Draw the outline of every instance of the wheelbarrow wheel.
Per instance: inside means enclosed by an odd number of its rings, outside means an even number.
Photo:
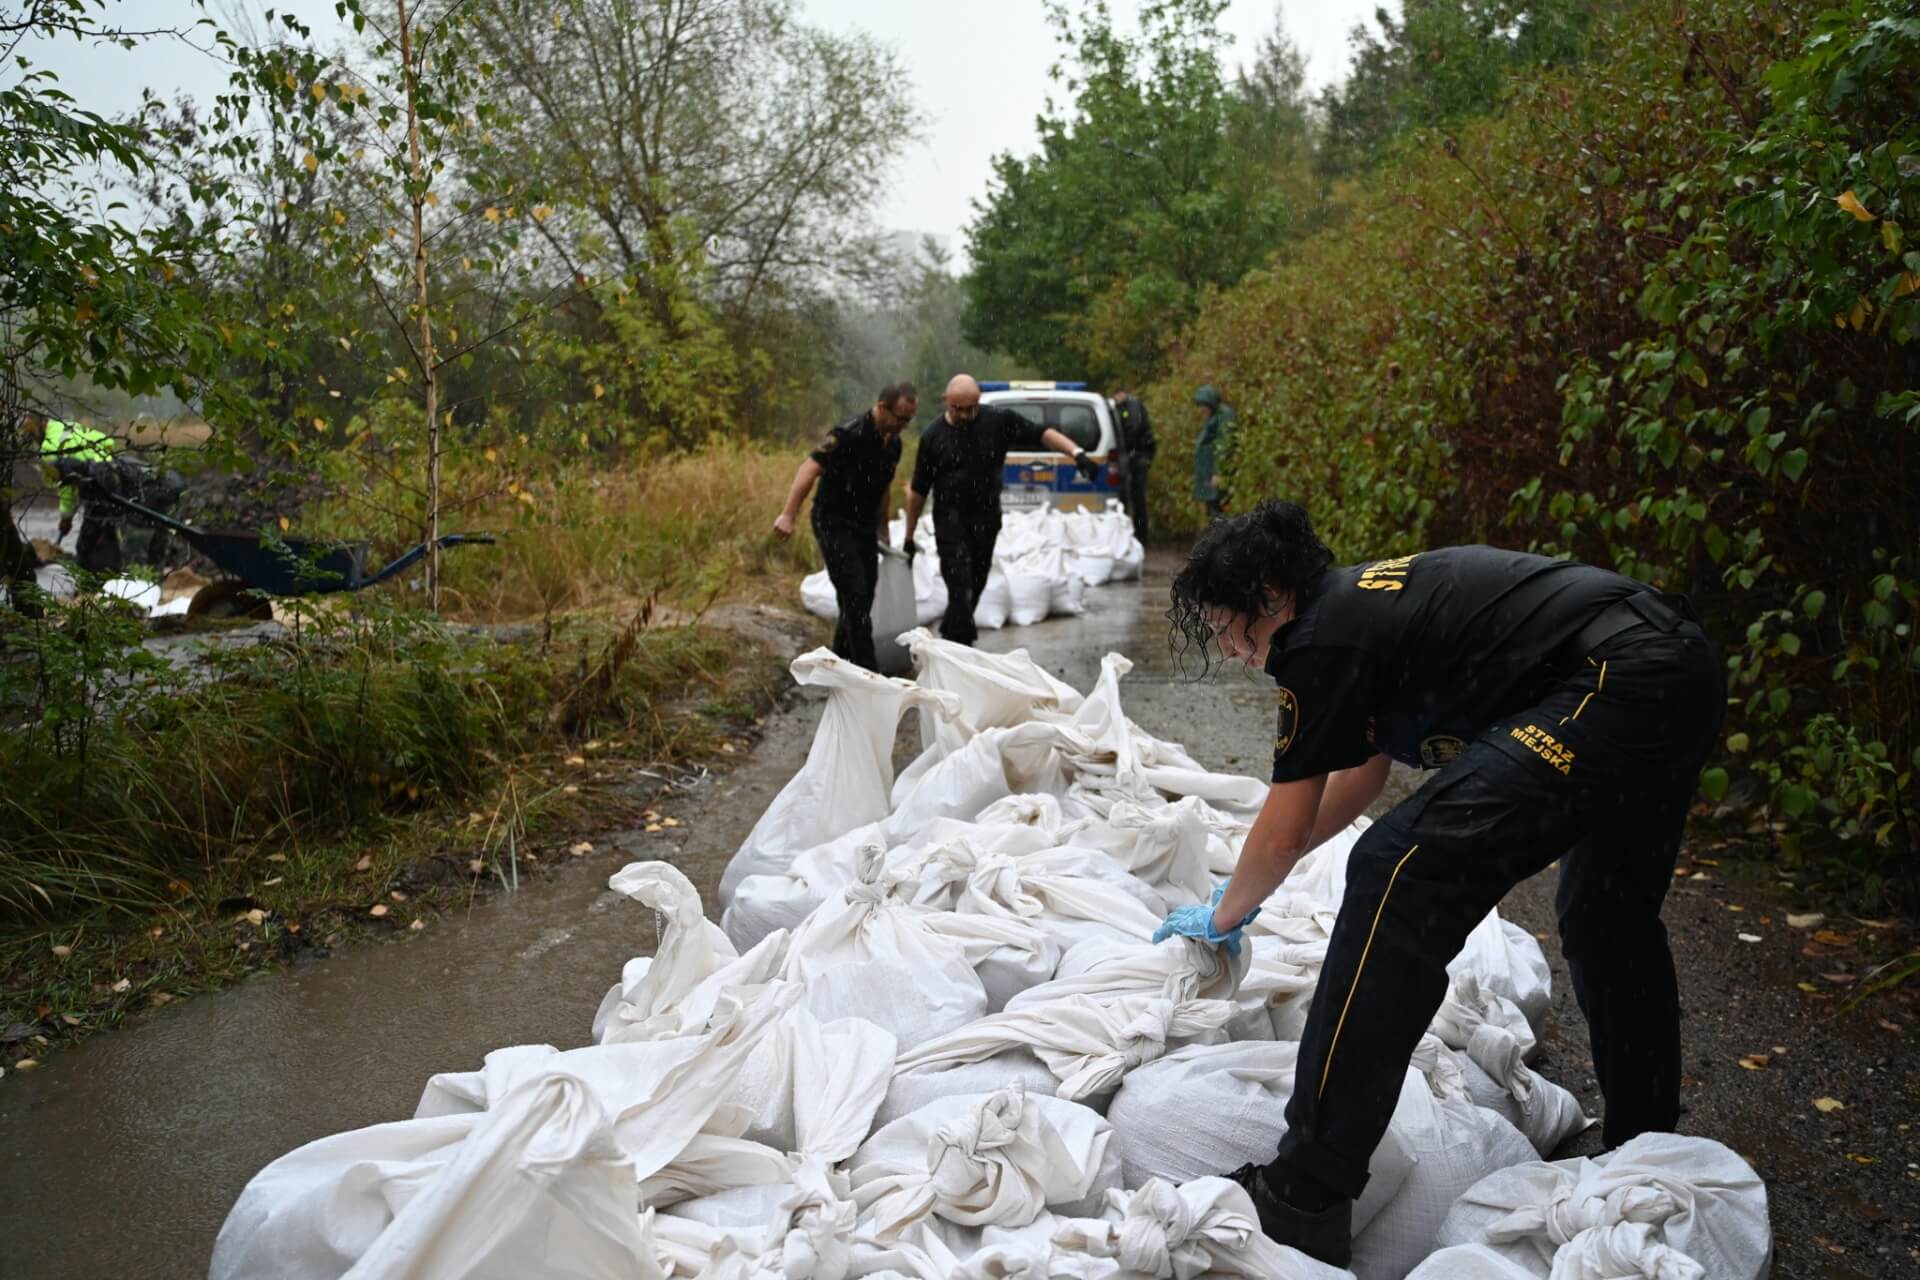
[[[190,617],[218,620],[246,618],[264,621],[272,619],[272,606],[270,600],[250,593],[245,583],[237,579],[223,579],[208,584],[196,593],[189,604],[188,613]]]

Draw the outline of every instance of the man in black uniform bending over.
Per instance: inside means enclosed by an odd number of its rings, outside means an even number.
[[[1099,469],[1086,452],[1062,432],[1042,426],[1009,409],[980,405],[980,387],[973,377],[962,373],[951,378],[944,396],[945,413],[923,434],[909,488],[904,545],[910,557],[918,553],[913,536],[928,496],[937,495],[935,538],[942,576],[948,589],[948,603],[940,634],[950,641],[970,645],[978,637],[973,612],[992,567],[993,550],[1001,525],[1000,499],[1006,454],[1013,448],[1050,449],[1071,456],[1083,477],[1092,481]]]
[[[1300,506],[1273,501],[1207,529],[1172,587],[1175,637],[1273,675],[1281,702],[1271,791],[1214,906],[1179,907],[1159,932],[1227,941],[1307,853],[1352,822],[1380,793],[1392,759],[1439,772],[1364,834],[1352,850],[1345,894],[1300,1045],[1297,1081],[1276,1159],[1234,1172],[1251,1193],[1268,1236],[1341,1266],[1348,1258],[1352,1203],[1394,1109],[1408,1061],[1447,989],[1446,967],[1473,928],[1515,884],[1559,859],[1558,924],[1604,1097],[1606,1145],[1677,1125],[1680,1065],[1677,984],[1660,912],[1699,771],[1717,738],[1727,697],[1721,659],[1683,601],[1596,567],[1484,547],[1447,548],[1353,567],[1336,567]]]
[[[878,546],[885,541],[890,517],[890,488],[902,451],[902,432],[914,416],[918,402],[913,384],[902,382],[881,389],[872,408],[837,426],[797,469],[783,510],[774,523],[774,533],[783,539],[792,536],[798,511],[817,480],[820,487],[812,505],[811,524],[836,594],[839,614],[832,649],[837,655],[870,670],[878,670],[871,618],[878,582]]]

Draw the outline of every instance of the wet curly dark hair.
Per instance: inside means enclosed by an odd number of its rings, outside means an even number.
[[[1172,585],[1169,642],[1184,671],[1191,655],[1198,654],[1198,677],[1207,674],[1217,657],[1216,639],[1203,611],[1215,607],[1253,618],[1272,610],[1274,597],[1296,597],[1310,589],[1333,563],[1332,553],[1314,531],[1306,509],[1290,501],[1269,500],[1247,513],[1212,523],[1200,536]]]

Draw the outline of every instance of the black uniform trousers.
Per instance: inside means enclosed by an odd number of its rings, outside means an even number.
[[[1300,1045],[1298,1076],[1277,1158],[1341,1193],[1357,1196],[1367,1180],[1367,1165],[1394,1112],[1410,1056],[1448,989],[1447,967],[1470,932],[1515,884],[1559,860],[1558,923],[1578,1002],[1589,1024],[1595,1067],[1605,1101],[1604,1138],[1610,1148],[1641,1132],[1673,1130],[1678,1118],[1680,1063],[1677,983],[1661,913],[1697,776],[1725,717],[1725,681],[1720,655],[1697,625],[1672,615],[1664,625],[1640,625],[1571,660],[1570,669],[1531,708],[1494,723],[1416,793],[1363,833],[1350,857],[1345,895]]]
[[[835,592],[839,613],[832,645],[833,653],[868,670],[878,670],[873,634],[872,612],[877,589],[879,551],[875,527],[815,519],[812,527]]]
[[[979,636],[973,614],[992,568],[994,547],[1001,527],[1001,513],[997,504],[989,510],[949,509],[942,507],[935,515],[935,542],[942,575],[948,591],[948,605],[940,628],[943,639],[970,646]]]
[[[1135,535],[1145,547],[1149,540],[1149,520],[1147,502],[1148,469],[1152,458],[1139,459],[1129,459],[1124,480],[1123,499],[1132,522]]]

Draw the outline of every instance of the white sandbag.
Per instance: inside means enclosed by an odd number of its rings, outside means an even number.
[[[1760,1280],[1770,1269],[1772,1243],[1765,1186],[1744,1159],[1715,1140],[1668,1134],[1644,1134],[1601,1157],[1522,1163],[1491,1173],[1461,1196],[1447,1215],[1439,1234],[1440,1246],[1480,1244],[1531,1267],[1534,1277],[1577,1280],[1616,1276],[1709,1277],[1713,1280]]]
[[[804,576],[799,589],[803,607],[810,613],[829,621],[837,621],[839,616],[837,596],[827,572],[823,570]]]
[[[1537,1046],[1526,1018],[1512,1001],[1484,988],[1477,974],[1467,970],[1452,977],[1447,995],[1431,1026],[1438,1039],[1464,1054],[1474,1069],[1467,1077],[1471,1086],[1477,1076],[1495,1087],[1498,1097],[1486,1098],[1484,1090],[1475,1092],[1476,1100],[1507,1117],[1526,1134],[1539,1156],[1548,1156],[1566,1139],[1591,1125],[1573,1094],[1525,1065]]]
[[[699,894],[683,873],[664,861],[631,862],[609,878],[608,888],[656,911],[658,942],[654,957],[629,961],[621,981],[609,991],[593,1021],[594,1041],[604,1041],[611,1021],[634,1022],[654,1018],[678,1004],[688,993],[739,954],[722,930],[706,919]]]
[[[980,979],[987,996],[987,1013],[999,1012],[1013,998],[1052,978],[1060,961],[1061,948],[1046,931],[1030,923],[1012,918],[940,910],[930,912],[925,923],[929,931],[958,945]]]
[[[1040,1006],[1067,997],[1156,996],[1177,1002],[1199,999],[1235,1000],[1240,977],[1250,966],[1250,954],[1244,947],[1239,958],[1203,942],[1176,936],[1163,943],[1105,937],[1092,937],[1073,946],[1062,958],[1053,979],[1016,996],[1007,1007],[1018,1009]]]
[[[1415,1163],[1396,1195],[1355,1235],[1352,1269],[1361,1280],[1401,1280],[1436,1248],[1440,1227],[1455,1199],[1487,1174],[1531,1157],[1534,1149],[1524,1136],[1499,1115],[1473,1105],[1462,1086],[1442,1086],[1446,1096],[1437,1096],[1429,1077],[1417,1070],[1408,1070],[1393,1118]]]
[[[963,746],[982,729],[1010,727],[1028,722],[1041,712],[1073,713],[1085,701],[1079,693],[1041,668],[1023,648],[999,655],[941,639],[920,628],[903,637],[912,657],[916,682],[922,689],[952,693],[958,697],[958,713],[944,718],[927,709],[919,717],[923,748],[933,756],[908,768],[896,785],[895,799],[939,759]]]
[[[1150,885],[1167,887],[1177,893],[1176,903],[1206,901],[1217,881],[1209,865],[1208,844],[1211,829],[1203,813],[1204,802],[1190,797],[1172,803],[1149,804],[1123,799],[1116,802],[1103,820],[1077,824],[1068,831],[1068,840],[1075,845],[1109,852],[1121,866]]]
[[[896,1069],[874,1120],[876,1125],[885,1125],[941,1099],[958,1096],[987,1094],[1017,1088],[1030,1095],[1057,1095],[1059,1081],[1045,1064],[1027,1048],[1012,1048],[980,1060],[926,1069]]]
[[[1111,1129],[1103,1118],[1084,1106],[1048,1095],[1009,1090],[943,1099],[883,1127],[864,1143],[848,1163],[851,1191],[866,1224],[880,1239],[891,1239],[930,1213],[963,1226],[1025,1227],[1047,1211],[1088,1215],[1098,1211],[1107,1191],[1120,1187],[1120,1161],[1110,1149]]]
[[[912,571],[903,555],[884,553],[880,556],[874,606],[871,614],[872,634],[878,671],[891,676],[905,676],[911,673],[911,657],[900,638],[918,625],[918,621]]]
[[[976,600],[973,617],[976,626],[983,629],[997,629],[1006,625],[1010,614],[1012,603],[1006,574],[996,566],[990,573]]]
[[[997,1013],[948,1034],[923,1042],[903,1051],[895,1066],[899,1070],[935,1068],[982,1060],[1017,1047],[1031,1049],[1060,1080],[1058,1096],[1074,1101],[1110,1095],[1128,1072],[1165,1054],[1171,1046],[1217,1035],[1234,1010],[1229,1002],[1205,1000],[1175,1002],[1155,997],[1126,996],[1103,999],[1075,995],[1034,1007]]]
[[[1546,1274],[1507,1254],[1488,1246],[1475,1244],[1456,1246],[1440,1250],[1431,1255],[1410,1273],[1409,1280],[1538,1280]],[[1669,1276],[1665,1280],[1681,1280],[1681,1277]]]
[[[1273,1243],[1261,1232],[1254,1206],[1244,1189],[1223,1177],[1204,1177],[1177,1187],[1163,1179],[1150,1179],[1136,1191],[1109,1191],[1107,1212],[1101,1217],[1068,1219],[1054,1234],[1056,1249],[1116,1260],[1125,1276],[1185,1279],[1202,1275],[1258,1277],[1264,1280],[1351,1280],[1352,1273],[1321,1263],[1296,1250]]]
[[[791,1180],[797,1159],[791,1154],[742,1137],[704,1131],[694,1135],[676,1156],[638,1184],[641,1204],[663,1208],[714,1195],[736,1187],[786,1186]]]
[[[959,944],[926,928],[928,913],[889,897],[881,850],[870,845],[861,851],[860,881],[843,892],[838,901],[821,905],[791,933],[784,977],[803,985],[806,1005],[824,1022],[843,1017],[861,1017],[892,1033],[902,1046],[923,1044],[985,1015],[987,993]]]
[[[1545,1030],[1552,1003],[1551,970],[1538,940],[1525,929],[1500,917],[1497,910],[1489,912],[1469,935],[1459,955],[1446,966],[1450,977],[1465,972],[1474,972],[1483,988],[1514,1002],[1527,1019],[1537,1040]]]
[[[1139,1185],[1154,1177],[1179,1183],[1231,1171],[1246,1163],[1263,1164],[1273,1159],[1286,1128],[1284,1111],[1293,1090],[1298,1044],[1268,1041],[1189,1046],[1130,1073],[1109,1107],[1127,1185]],[[1358,1233],[1398,1194],[1414,1165],[1398,1115],[1369,1161],[1369,1179],[1354,1207],[1353,1227]]]
[[[888,815],[893,774],[892,751],[900,715],[909,707],[925,705],[950,715],[959,711],[957,698],[866,671],[820,647],[795,659],[789,668],[796,683],[826,689],[829,697],[805,763],[774,799],[727,866],[719,886],[723,907],[746,876],[782,872],[796,854]]]
[[[789,992],[743,1002],[729,993],[705,1035],[665,1041],[595,1046],[559,1054],[537,1045],[517,1054],[489,1054],[488,1069],[423,1096],[422,1105],[444,1113],[323,1138],[273,1162],[247,1185],[221,1229],[210,1270],[213,1280],[266,1275],[339,1279],[454,1274],[483,1277],[553,1274],[541,1252],[552,1245],[566,1253],[569,1278],[630,1276],[641,1253],[634,1210],[640,1182],[670,1162],[721,1106],[726,1089],[769,1026],[793,1005]]]
[[[924,874],[961,881],[952,907],[955,912],[1022,920],[1054,938],[1062,950],[1094,937],[1146,943],[1165,916],[1165,907],[1150,890],[1103,853],[1069,848],[1022,856],[979,852],[966,843],[940,848],[929,861]]]
[[[1092,587],[1104,586],[1112,577],[1114,572],[1114,560],[1112,556],[1102,552],[1084,551],[1075,553],[1070,561],[1071,572]]]
[[[117,578],[104,582],[100,588],[101,594],[123,602],[141,617],[147,616],[159,605],[162,592],[160,584],[131,578]]]
[[[758,1050],[743,1065],[726,1094],[726,1101],[753,1118],[736,1136],[783,1151],[821,1158],[830,1163],[846,1158],[864,1138],[892,1077],[891,1063],[899,1046],[894,1036],[864,1017],[845,1017],[823,1022],[809,1005],[792,1009],[766,1036]]]
[[[1046,577],[1010,572],[1005,576],[1009,600],[1009,620],[1012,625],[1029,625],[1044,620],[1051,610],[1052,584]]]
[[[1063,572],[1059,577],[1050,580],[1049,609],[1051,615],[1062,616],[1076,616],[1086,613],[1086,582],[1074,574]]]

